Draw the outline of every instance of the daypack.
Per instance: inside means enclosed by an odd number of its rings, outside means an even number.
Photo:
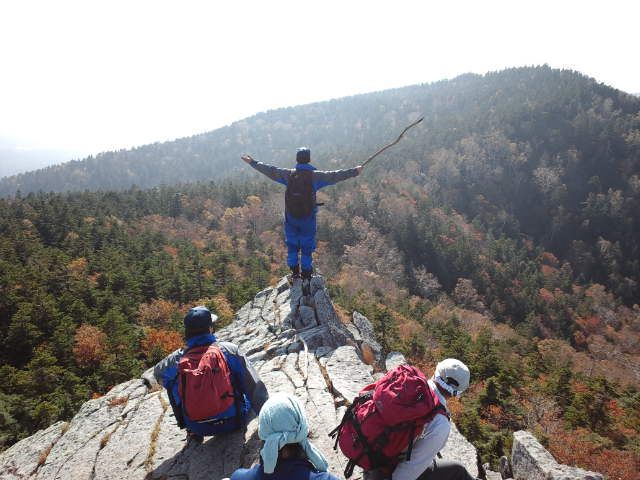
[[[336,438],[334,449],[338,446],[349,461],[344,472],[346,479],[351,476],[356,465],[366,470],[383,469],[390,477],[393,470],[399,462],[401,453],[407,449],[406,460],[410,459],[414,440],[423,430],[425,425],[438,413],[448,416],[446,409],[440,402],[436,393],[431,390],[423,373],[413,366],[401,365],[386,373],[380,380],[365,387],[358,395],[345,413],[340,423],[329,435]]]
[[[178,372],[177,376],[178,388],[178,394],[180,398],[182,413],[187,419],[197,422],[204,422],[215,418],[229,409],[234,403],[239,393],[235,391],[232,380],[232,375],[225,358],[224,354],[216,344],[210,344],[193,347],[185,351],[178,363]]]
[[[309,170],[295,170],[289,177],[285,194],[285,208],[286,212],[294,217],[301,218],[305,218],[311,216],[315,207],[312,179],[313,181],[313,172]]]

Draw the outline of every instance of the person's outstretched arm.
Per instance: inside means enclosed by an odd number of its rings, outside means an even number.
[[[293,170],[278,167],[263,163],[255,160],[249,155],[243,155],[241,159],[258,171],[273,180],[286,186],[290,175]]]
[[[313,172],[314,177],[314,181],[316,184],[316,188],[322,188],[326,186],[332,185],[344,180],[358,176],[362,172],[363,168],[361,165],[353,168],[341,170],[329,171],[323,171],[317,170]]]

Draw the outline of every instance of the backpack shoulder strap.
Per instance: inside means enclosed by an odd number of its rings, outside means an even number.
[[[435,411],[435,413],[444,415],[447,419],[447,420],[451,421],[451,418],[450,413],[445,406],[440,403],[436,406]]]
[[[229,362],[228,356],[233,354],[226,349],[223,345],[219,345],[216,341],[210,346],[214,346],[220,350],[224,358],[230,373],[230,378],[233,391],[235,411],[236,411],[235,419],[238,426],[242,423],[242,409],[244,402],[244,391],[236,373],[231,366],[233,362]]]
[[[166,388],[167,394],[169,398],[170,402],[169,402],[175,417],[178,427],[182,429],[185,428],[185,423],[184,414],[182,409],[182,405],[179,406],[176,400],[174,393],[174,388],[177,381],[177,377],[170,381]]]
[[[193,345],[195,346],[185,348],[182,353],[182,356],[184,356],[189,352],[191,351],[199,348],[204,349],[203,354],[208,349],[207,345]],[[204,347],[207,347],[205,350]]]

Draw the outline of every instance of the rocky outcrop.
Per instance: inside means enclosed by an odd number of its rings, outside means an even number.
[[[385,360],[385,366],[386,370],[390,370],[395,367],[402,364],[406,363],[406,359],[402,353],[393,351],[395,352],[390,352],[387,356]]]
[[[579,468],[558,464],[552,456],[529,432],[523,431],[518,431],[514,433],[511,460],[511,467],[514,480],[603,480],[603,476],[597,473],[584,470]]]
[[[243,431],[209,438],[201,445],[185,443],[185,433],[178,428],[164,391],[156,385],[148,371],[143,377],[118,386],[102,397],[87,402],[69,424],[58,423],[15,445],[0,455],[0,479],[90,479],[219,479],[229,476],[237,467],[248,467],[258,460],[257,418],[252,418]],[[297,395],[306,407],[312,439],[327,456],[333,473],[341,478],[347,460],[333,450],[333,441],[327,435],[337,424],[345,406],[367,384],[372,382],[374,367],[362,362],[362,344],[368,345],[374,353],[375,363],[380,360],[381,351],[366,317],[356,316],[357,323],[346,327],[338,319],[321,277],[314,277],[310,296],[303,296],[299,283],[290,288],[286,281],[263,291],[237,312],[234,323],[217,333],[220,338],[237,344],[258,370],[270,393],[284,391]],[[453,458],[460,458],[459,451],[469,452],[464,461],[475,472],[475,449],[455,430],[451,440],[460,446],[447,453]]]
[[[85,480],[129,479],[136,480],[206,480],[226,478],[238,467],[248,467],[257,461],[260,444],[257,434],[257,418],[251,418],[244,430],[205,439],[203,444],[186,443],[184,431],[178,429],[165,392],[156,383],[149,371],[142,377],[117,386],[102,397],[86,402],[70,423],[58,423],[14,445],[0,455],[0,479]],[[327,435],[337,424],[348,404],[362,387],[372,382],[383,356],[365,317],[354,315],[354,325],[343,325],[336,314],[321,277],[314,277],[310,296],[303,296],[299,283],[290,288],[285,279],[274,287],[264,290],[237,312],[234,323],[216,333],[220,338],[237,344],[259,372],[270,393],[282,391],[297,395],[305,406],[309,419],[311,437],[328,458],[331,472],[341,478],[347,460],[333,449],[333,441]],[[454,427],[442,455],[462,462],[475,477],[477,473],[475,448]],[[400,354],[392,354],[385,359],[388,367],[405,361]],[[374,360],[371,366],[363,361],[363,351],[371,347]],[[361,472],[356,471],[353,478],[361,478]]]
[[[362,358],[367,364],[379,366],[382,358],[382,346],[377,342],[373,326],[369,320],[363,315],[356,311],[354,311],[352,317],[353,322],[350,331],[355,332],[354,335],[362,353]]]

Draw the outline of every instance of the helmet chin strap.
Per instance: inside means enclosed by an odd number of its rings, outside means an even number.
[[[450,394],[457,397],[462,393],[458,391],[453,386],[446,383],[445,379],[439,376],[434,376],[434,381],[441,387]]]

